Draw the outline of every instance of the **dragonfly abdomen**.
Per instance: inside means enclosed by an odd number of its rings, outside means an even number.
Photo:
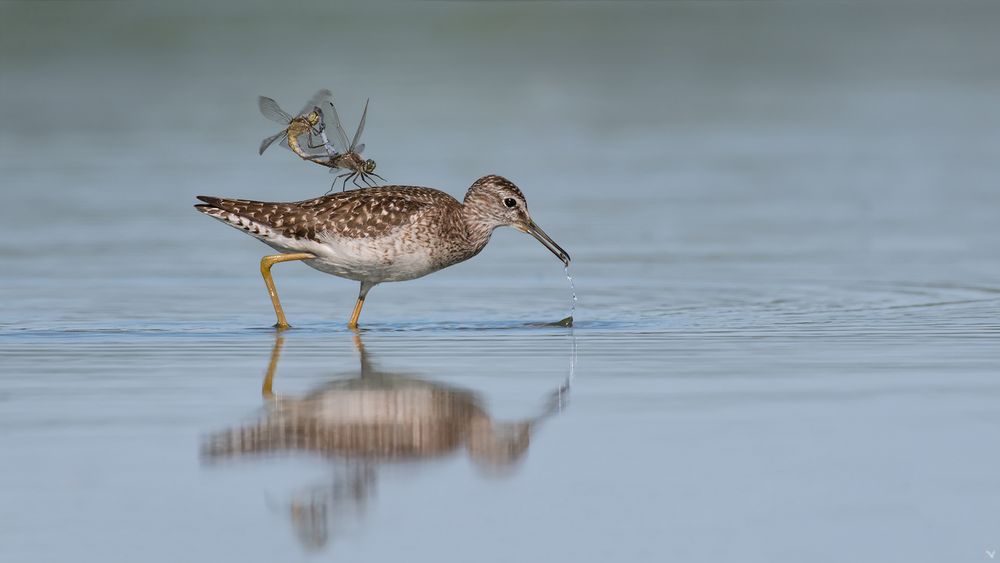
[[[299,119],[291,121],[287,130],[287,143],[290,149],[303,159],[309,159],[310,155],[303,150],[299,142],[299,137],[309,132],[311,128],[308,124],[304,123]]]

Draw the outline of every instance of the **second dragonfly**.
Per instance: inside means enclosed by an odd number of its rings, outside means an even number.
[[[369,186],[377,185],[369,177],[374,177],[384,181],[382,177],[374,172],[376,165],[374,160],[360,157],[365,145],[359,143],[365,124],[368,105],[367,101],[361,120],[353,138],[349,141],[332,100],[331,91],[323,89],[315,94],[296,118],[281,110],[271,98],[260,97],[260,113],[272,120],[286,125],[286,129],[262,142],[260,153],[277,139],[282,137],[282,144],[304,159],[330,168],[332,173],[341,172],[334,181],[333,188],[339,180],[343,179],[343,188],[349,180],[357,187],[363,187],[358,183],[359,179]],[[336,139],[332,143],[326,133],[328,120],[336,132]],[[304,147],[299,138],[307,134],[309,141]]]

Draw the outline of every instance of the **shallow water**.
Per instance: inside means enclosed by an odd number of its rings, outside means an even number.
[[[1000,458],[993,440],[1000,423],[1000,228],[1000,114],[996,109],[999,9],[991,5],[718,3],[501,5],[434,4],[310,9],[155,7],[139,3],[47,3],[0,5],[2,219],[9,233],[0,243],[4,311],[0,318],[0,561],[130,560],[572,561],[979,561],[1000,546]],[[360,335],[344,327],[358,288],[298,264],[276,265],[275,277],[292,329],[279,335],[257,267],[265,246],[193,211],[195,193],[292,201],[327,189],[330,176],[278,151],[255,154],[272,125],[255,113],[254,96],[266,94],[294,109],[319,87],[333,87],[345,121],[357,120],[365,98],[373,97],[364,139],[384,176],[395,182],[438,187],[458,196],[480,174],[502,173],[523,187],[537,222],[572,255],[577,304],[555,258],[528,236],[501,229],[481,256],[424,279],[376,287],[367,298]],[[317,454],[309,432],[286,424],[267,454],[212,456],[213,435],[262,422],[310,394],[338,405],[331,416],[379,405],[378,415],[403,421],[391,432]],[[325,440],[340,440],[358,428],[330,423]],[[318,49],[275,39],[297,33],[318,42]],[[574,327],[549,326],[573,306]],[[261,395],[268,372],[278,400]]]

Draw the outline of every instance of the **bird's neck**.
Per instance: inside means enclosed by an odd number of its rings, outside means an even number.
[[[463,205],[461,216],[461,221],[465,229],[466,236],[474,255],[481,251],[489,241],[492,233],[496,226],[494,222],[487,217],[477,212],[475,208],[468,205]]]

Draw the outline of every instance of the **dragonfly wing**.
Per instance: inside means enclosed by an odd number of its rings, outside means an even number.
[[[262,115],[271,120],[287,126],[293,119],[290,115],[283,111],[273,99],[263,96],[259,96],[258,101],[259,109]]]
[[[358,145],[355,148],[354,152],[360,155],[364,151],[365,145],[366,144],[362,143]]]
[[[288,132],[283,130],[276,134],[266,138],[261,142],[259,149],[259,154],[262,155],[265,150],[273,143],[280,138],[285,138]]]
[[[330,118],[331,118],[341,144],[341,146],[337,147],[338,151],[347,152],[348,146],[348,138],[346,132],[343,128],[338,114],[332,101],[328,103],[330,110]]]
[[[355,151],[355,148],[359,141],[364,129],[366,118],[369,100],[366,100],[366,103],[360,123],[350,146],[350,151]]]
[[[300,116],[308,114],[315,107],[320,107],[325,103],[332,99],[332,94],[330,90],[326,89],[321,89],[308,101],[299,113]]]

